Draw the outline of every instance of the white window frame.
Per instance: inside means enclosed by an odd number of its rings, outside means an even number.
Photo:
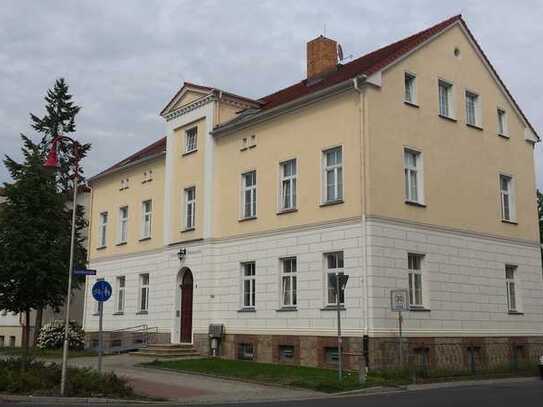
[[[425,200],[424,197],[424,174],[423,155],[421,151],[411,147],[404,147],[403,151],[404,173],[404,194],[406,202],[424,205]],[[415,166],[411,166],[407,161],[407,154],[411,154],[415,156]],[[414,194],[411,181],[414,173],[416,186],[416,197],[413,196]]]
[[[498,107],[497,108],[497,135],[505,137],[509,137],[508,127],[507,112],[504,108]]]
[[[321,187],[322,191],[321,198],[321,203],[323,204],[343,201],[344,195],[343,170],[343,149],[341,145],[322,150],[321,157],[322,172],[321,179]],[[327,154],[334,151],[339,151],[341,159],[340,163],[329,164],[327,158]],[[333,174],[334,183],[333,184],[333,192],[332,196],[328,196],[328,185],[327,181],[329,171]]]
[[[509,174],[504,173],[500,173],[498,178],[500,195],[500,201],[501,217],[502,221],[507,222],[516,222],[516,212],[515,181],[513,176]],[[506,191],[502,187],[502,178],[508,179],[508,188]],[[506,216],[505,207],[505,202],[507,201],[509,212],[509,217]]]
[[[116,285],[115,308],[115,313],[124,313],[126,300],[126,276],[116,276]]]
[[[481,99],[480,95],[476,92],[465,88],[464,96],[465,104],[465,121],[467,125],[482,128],[481,103]],[[470,105],[467,102],[473,98],[473,123],[469,119],[470,114],[469,109]]]
[[[286,308],[293,308],[297,307],[297,258],[295,257],[286,257],[280,259],[280,306]]]
[[[184,131],[186,132],[185,133],[184,154],[187,154],[198,150],[198,126],[194,126]]]
[[[141,239],[147,239],[151,238],[152,232],[152,200],[151,199],[142,201],[141,207],[142,213],[141,234]],[[149,205],[149,207],[146,206]]]
[[[103,211],[99,213],[99,218],[100,224],[99,222],[98,241],[98,248],[105,248],[107,245],[107,231],[108,219],[109,215],[107,211]]]
[[[256,170],[249,170],[251,171],[244,172],[241,176],[241,219],[249,219],[256,218],[257,214],[257,175]],[[247,186],[247,177],[254,174],[254,182],[251,186]],[[249,202],[247,202],[247,193],[249,193]]]
[[[337,306],[337,290],[330,286],[330,277],[333,277],[335,279],[337,274],[344,272],[344,251],[338,251],[334,252],[324,253],[325,282],[325,302],[326,306]],[[340,293],[340,305],[344,305],[345,301],[345,288]],[[336,267],[330,267],[329,256],[335,256],[335,261]],[[330,301],[332,297],[334,301]],[[333,290],[334,294],[331,294]]]
[[[409,104],[417,105],[417,99],[416,74],[406,71],[404,74],[404,101]],[[408,88],[408,86],[410,83],[412,87]]]
[[[444,79],[438,78],[438,114],[443,117],[453,119],[455,119],[455,112],[454,105],[455,107],[454,98],[454,84],[450,81]],[[442,111],[441,95],[441,91],[442,85],[448,90],[446,94],[447,98],[447,112]]]
[[[150,277],[149,273],[143,273],[139,275],[139,287],[138,308],[138,312],[148,312],[149,308],[149,294],[150,292],[149,287]],[[145,283],[145,277],[147,281]]]
[[[196,201],[196,186],[191,186],[184,189],[184,209],[183,213],[184,221],[183,219],[184,225],[184,230],[191,230],[195,229]]]
[[[123,206],[119,208],[119,213],[118,236],[118,244],[127,243],[128,239],[128,233],[129,211],[129,207],[127,206]],[[123,210],[125,210],[126,208],[126,216],[123,215]]]
[[[252,261],[247,262],[241,262],[241,309],[254,309],[256,306],[256,262]],[[246,294],[248,294],[248,302],[246,302]]]
[[[298,177],[297,158],[290,159],[280,162],[279,167],[279,211],[285,211],[292,210],[296,209],[297,205],[297,175]],[[285,170],[287,166],[293,164],[293,173],[289,175],[285,175]],[[289,188],[290,194],[288,197],[285,196],[285,188]]]
[[[425,306],[424,272],[425,255],[423,254],[410,252],[408,255],[408,296],[410,308],[424,308]],[[418,264],[418,268],[414,268],[415,266],[413,263],[412,259],[417,259]]]
[[[518,266],[514,265],[507,264],[505,267],[505,272],[507,303],[507,308],[508,312],[513,313],[519,312],[519,306],[518,285],[516,282],[516,277]],[[510,271],[511,275],[508,275]]]

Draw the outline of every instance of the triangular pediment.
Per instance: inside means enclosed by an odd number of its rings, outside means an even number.
[[[190,104],[197,100],[205,97],[209,95],[213,90],[212,88],[185,83],[181,88],[161,112],[161,115],[164,116],[182,107]]]

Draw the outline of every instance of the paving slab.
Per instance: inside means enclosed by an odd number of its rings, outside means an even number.
[[[102,367],[104,372],[109,371],[114,372],[118,375],[127,379],[136,393],[160,399],[189,402],[223,402],[232,403],[238,401],[262,401],[304,399],[324,396],[323,393],[308,390],[288,388],[283,386],[263,385],[198,375],[146,368],[137,365],[141,363],[150,362],[149,358],[125,354],[107,356],[103,358]],[[76,367],[89,367],[96,368],[97,362],[97,357],[88,358],[71,358],[68,365]]]

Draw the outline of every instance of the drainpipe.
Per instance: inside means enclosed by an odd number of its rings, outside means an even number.
[[[369,156],[366,152],[365,130],[364,132],[366,121],[366,99],[365,90],[361,87],[367,79],[367,75],[362,75],[354,78],[353,83],[355,90],[360,94],[359,103],[360,151],[360,177],[361,193],[360,197],[362,209],[362,230],[364,250],[363,263],[364,297],[364,334],[362,350],[365,359],[366,371],[369,365],[369,348],[368,344],[369,328],[369,299],[368,276],[368,244],[367,221],[366,217],[367,211],[367,159]]]

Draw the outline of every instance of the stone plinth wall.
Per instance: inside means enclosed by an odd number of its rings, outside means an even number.
[[[421,369],[466,370],[480,370],[514,366],[522,366],[527,363],[535,363],[543,352],[543,337],[442,337],[402,338],[402,364],[400,364],[400,343],[398,338],[384,337],[375,337],[369,339],[369,368],[375,370],[400,368],[400,366]],[[336,337],[310,336],[258,335],[247,335],[227,334],[220,343],[218,356],[229,359],[240,359],[240,347],[249,345],[253,355],[252,360],[264,363],[284,363],[294,365],[335,368],[336,362],[327,355],[327,350],[337,348],[337,341]],[[348,370],[359,370],[361,361],[362,338],[358,337],[343,337],[344,367]],[[209,339],[207,335],[197,334],[194,339],[195,348],[203,355],[210,354]],[[288,350],[289,358],[284,357],[284,349]]]

